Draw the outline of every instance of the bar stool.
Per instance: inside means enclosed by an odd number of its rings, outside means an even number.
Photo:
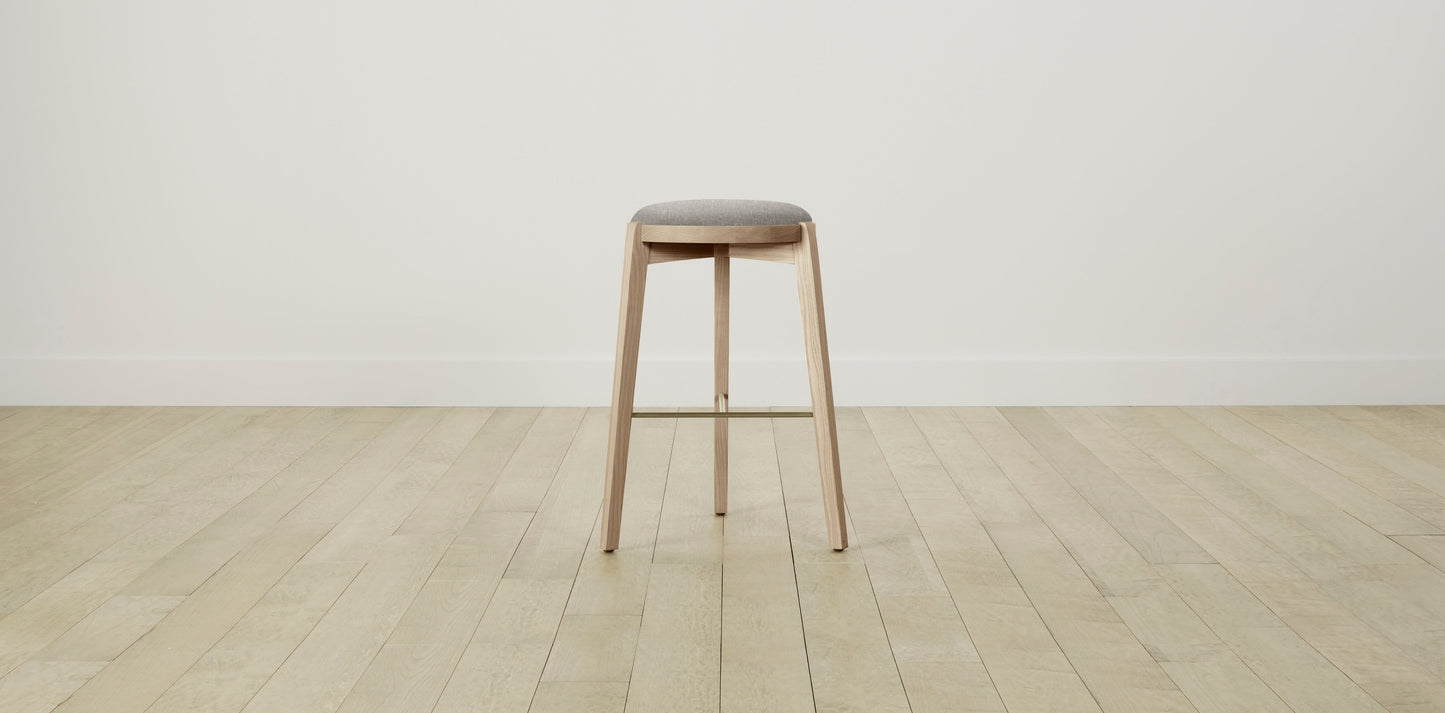
[[[734,417],[813,416],[829,544],[835,551],[847,548],[847,538],[815,228],[810,215],[800,207],[786,203],[746,200],[690,200],[653,204],[638,210],[627,227],[617,347],[610,417],[607,467],[603,507],[603,551],[613,552],[618,546],[632,417],[705,417],[715,419],[715,513],[722,516],[727,510],[727,419]],[[711,257],[715,262],[715,403],[711,411],[634,411],[634,394],[646,273],[650,264]],[[729,410],[728,400],[730,258],[740,258],[795,264],[813,411],[784,413],[761,410]]]

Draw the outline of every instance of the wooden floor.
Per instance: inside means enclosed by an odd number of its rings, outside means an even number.
[[[620,551],[604,555],[597,541],[608,413],[604,409],[0,408],[0,712],[398,711],[677,712],[698,711],[1296,711],[1445,712],[1445,407],[1315,408],[886,408],[839,411],[843,474],[854,547],[838,554],[827,549],[811,424],[807,419],[742,420],[732,423],[730,515],[712,515],[712,424],[702,419],[636,421]]]

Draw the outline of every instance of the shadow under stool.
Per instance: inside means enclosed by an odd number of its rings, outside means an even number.
[[[690,200],[653,204],[638,210],[627,227],[617,345],[609,428],[608,453],[603,509],[603,551],[612,552],[618,545],[632,419],[639,416],[715,418],[715,513],[727,513],[728,418],[741,417],[813,416],[829,544],[835,551],[847,548],[844,505],[839,466],[837,435],[818,261],[815,226],[806,210],[787,203],[746,200]],[[728,384],[730,264],[732,257],[795,264],[812,404],[812,412],[729,411]],[[646,275],[649,265],[698,258],[714,258],[715,336],[715,404],[711,411],[634,412],[634,396]]]

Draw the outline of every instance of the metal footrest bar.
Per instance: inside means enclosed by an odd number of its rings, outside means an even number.
[[[773,411],[765,408],[735,409],[724,411],[702,408],[685,408],[673,410],[651,409],[633,409],[632,418],[792,418],[813,417],[813,411],[795,410]]]

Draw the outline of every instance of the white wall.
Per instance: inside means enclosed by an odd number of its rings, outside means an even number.
[[[1413,2],[725,2],[63,2],[16,0],[0,5],[0,403],[606,403],[609,386],[624,222],[641,203],[687,197],[756,197],[801,203],[816,217],[840,403],[1132,403],[1445,401],[1445,2]],[[659,265],[649,277],[639,403],[710,404],[710,263]],[[734,267],[735,404],[802,402],[806,394],[790,268],[750,262]]]

